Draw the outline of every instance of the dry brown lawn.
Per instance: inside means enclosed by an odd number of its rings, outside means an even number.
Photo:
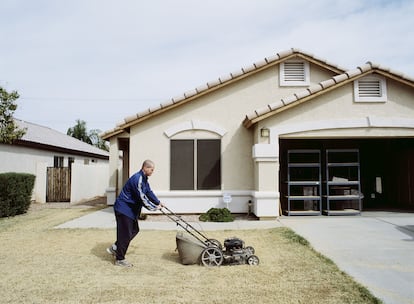
[[[70,229],[54,229],[55,226],[91,211],[91,209],[43,209],[13,218],[0,220],[0,303],[7,303],[193,303],[284,303],[380,303],[367,290],[338,269],[335,265],[308,246],[300,244],[297,240],[303,241],[286,228],[263,230],[207,232],[208,236],[222,241],[227,237],[236,236],[241,238],[249,245],[254,246],[261,262],[259,266],[225,266],[210,268],[194,265],[185,266],[180,264],[178,254],[175,250],[175,231],[142,231],[133,241],[127,256],[128,260],[134,264],[134,268],[121,268],[113,265],[112,257],[106,253],[105,248],[113,242],[115,235],[115,229]]]

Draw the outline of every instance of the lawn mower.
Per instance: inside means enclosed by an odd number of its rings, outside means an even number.
[[[188,233],[177,232],[176,239],[177,248],[179,253],[182,264],[186,265],[199,263],[205,266],[236,265],[246,264],[251,265],[259,265],[259,259],[255,254],[255,249],[251,246],[245,247],[244,241],[236,237],[226,238],[224,241],[223,245],[217,240],[206,237],[206,236],[189,223],[166,207],[164,206],[160,211]]]

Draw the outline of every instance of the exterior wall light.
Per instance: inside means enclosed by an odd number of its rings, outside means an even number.
[[[268,138],[270,136],[270,132],[269,128],[265,128],[265,127],[261,129],[260,128],[260,133],[261,137]]]

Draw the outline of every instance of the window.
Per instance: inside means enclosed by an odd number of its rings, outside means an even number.
[[[288,61],[280,63],[280,86],[307,86],[310,84],[309,75],[309,63],[305,61]]]
[[[214,139],[207,139],[189,140],[171,140],[171,161],[170,190],[216,190],[221,188],[221,145],[220,140]]]
[[[60,168],[64,167],[64,157],[60,156],[54,156],[54,167],[56,168]]]
[[[364,77],[354,82],[354,96],[355,102],[386,102],[387,98],[386,82],[384,78],[379,76],[367,76],[369,77]]]
[[[171,151],[170,155],[171,159],[170,190],[194,190],[194,140],[171,140]]]

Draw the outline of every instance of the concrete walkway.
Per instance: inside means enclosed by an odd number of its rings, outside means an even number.
[[[56,227],[57,228],[116,228],[116,223],[112,207],[109,207],[72,220]],[[283,226],[280,222],[275,220],[269,221],[257,221],[235,220],[236,221],[226,223],[206,222],[195,222],[189,223],[197,229],[201,231],[224,230],[239,230],[243,229],[247,230],[254,229],[267,229]],[[140,221],[139,224],[140,230],[172,230],[181,229],[176,223],[166,218],[166,221]]]
[[[317,251],[334,261],[339,268],[349,274],[387,304],[414,304],[414,213],[370,212],[363,212],[361,216],[314,216],[306,217],[302,216],[282,217],[273,221],[248,221],[242,220],[229,223],[218,223],[202,222],[190,223],[200,231],[217,230],[266,229],[285,226],[290,228],[308,240]],[[115,228],[115,220],[112,208],[107,208],[73,220],[58,226],[55,228]],[[171,221],[140,221],[140,230],[180,230],[176,223]]]

